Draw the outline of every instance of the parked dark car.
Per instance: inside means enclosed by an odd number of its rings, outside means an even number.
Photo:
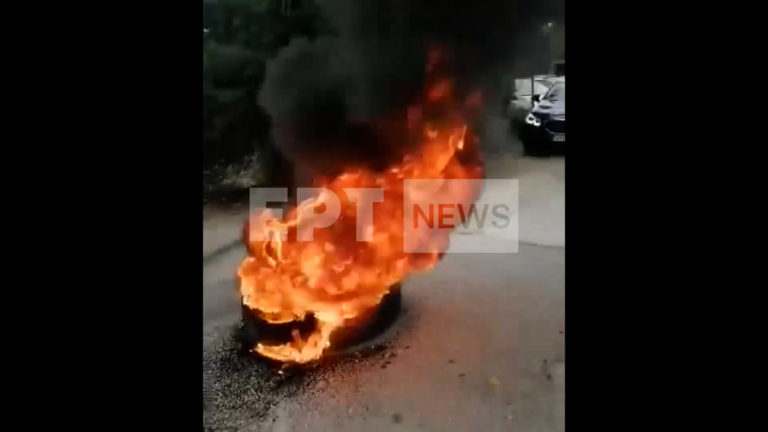
[[[526,154],[540,154],[546,151],[563,151],[565,147],[565,78],[560,78],[541,99],[534,98],[535,105],[526,117],[520,135]]]
[[[534,106],[534,97],[545,95],[557,79],[557,77],[550,75],[535,75],[530,78],[520,78],[514,79],[514,92],[507,104],[507,116],[510,120],[511,131],[512,130],[518,133],[524,123],[524,120]]]

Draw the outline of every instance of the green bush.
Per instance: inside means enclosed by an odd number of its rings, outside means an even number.
[[[311,0],[293,0],[290,12],[284,12],[282,0],[220,0],[204,2],[204,25],[206,29],[203,46],[203,77],[204,123],[203,156],[206,184],[222,176],[211,174],[220,171],[221,167],[233,167],[248,166],[249,177],[262,180],[277,174],[266,168],[282,163],[269,137],[269,117],[258,104],[257,95],[264,76],[266,62],[295,37],[312,38],[328,27],[320,17],[318,6]],[[265,172],[250,174],[258,169]]]
[[[260,83],[264,72],[265,60],[259,55],[241,46],[233,45],[226,45],[211,41],[206,43],[204,47],[203,62],[204,83],[213,88],[238,89],[244,89],[255,83]]]

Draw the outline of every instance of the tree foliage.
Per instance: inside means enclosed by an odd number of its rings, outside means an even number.
[[[268,60],[274,56],[295,37],[306,37],[313,38],[323,31],[324,25],[314,0],[249,0],[219,0],[204,2],[204,26],[206,30],[203,43],[204,147],[204,167],[237,162],[256,153],[272,157],[275,153],[269,144],[269,118],[257,102],[257,96]]]

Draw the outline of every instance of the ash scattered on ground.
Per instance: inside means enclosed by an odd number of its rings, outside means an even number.
[[[378,367],[393,357],[389,342],[373,343],[362,347],[356,352],[326,356],[322,362],[302,367],[284,368],[246,352],[236,337],[237,329],[230,327],[216,329],[204,337],[203,368],[203,425],[205,431],[227,431],[250,430],[254,425],[274,422],[271,411],[278,403],[287,399],[310,396],[307,392],[321,391],[325,383],[339,373],[348,374],[359,368]]]
[[[209,337],[203,353],[203,421],[205,430],[237,430],[264,417],[272,406],[280,400],[290,396],[300,388],[304,378],[304,373],[296,371],[280,374],[274,366],[252,355],[245,353],[235,338],[235,330],[231,328],[218,329]]]

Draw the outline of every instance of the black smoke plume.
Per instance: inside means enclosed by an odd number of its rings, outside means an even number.
[[[562,18],[563,1],[443,0],[317,0],[336,34],[312,40],[295,39],[269,63],[259,100],[272,118],[274,138],[285,155],[297,164],[297,169],[310,176],[335,174],[345,166],[354,165],[381,168],[400,158],[407,149],[407,143],[399,141],[397,131],[387,126],[405,118],[407,106],[418,101],[424,90],[425,66],[429,49],[437,45],[451,54],[452,73],[459,93],[481,88],[487,94],[497,91],[499,76],[515,67],[515,52],[526,46],[520,40],[538,21]]]

